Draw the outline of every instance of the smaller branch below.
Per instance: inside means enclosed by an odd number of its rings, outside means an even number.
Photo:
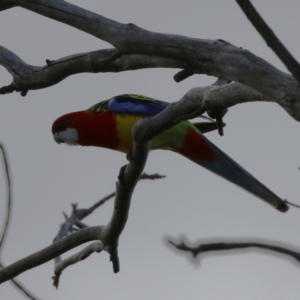
[[[65,213],[64,215],[66,219],[65,223],[61,227],[59,231],[54,239],[54,243],[62,239],[75,231],[73,227],[75,225],[80,229],[88,228],[89,226],[80,221],[89,215],[106,202],[114,197],[117,194],[114,192],[97,201],[94,205],[86,209],[77,209],[77,204],[72,204],[72,214],[69,218]],[[57,288],[59,283],[59,280],[62,270],[71,265],[85,258],[90,255],[93,251],[100,252],[95,250],[100,248],[96,241],[79,253],[64,260],[59,256],[55,258],[55,274],[53,277],[54,281],[53,285]],[[113,265],[113,269],[116,274],[119,270],[119,261],[117,253],[116,240],[111,244],[115,245],[105,248],[110,254],[110,259]],[[139,180],[149,179],[153,180],[165,178],[166,176],[158,174],[148,174],[144,173],[140,176]],[[87,253],[91,253],[86,256],[84,255]],[[98,245],[96,248],[92,245]],[[103,242],[98,242],[101,243],[103,246]],[[126,208],[125,211],[126,214]]]
[[[91,254],[95,252],[99,253],[103,250],[105,250],[104,244],[100,241],[97,241],[92,243],[88,246],[79,252],[67,258],[60,262],[55,265],[55,272],[54,270],[55,275],[52,277],[53,281],[53,285],[57,288],[58,288],[60,276],[63,270],[67,268],[67,267],[83,260],[90,256]]]

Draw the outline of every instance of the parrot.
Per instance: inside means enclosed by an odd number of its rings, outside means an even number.
[[[126,153],[129,153],[133,144],[133,140],[131,131],[134,125],[138,120],[151,117],[158,114],[166,108],[170,103],[150,98],[145,96],[132,94],[123,94],[101,102],[92,106],[89,109],[70,113],[64,115],[55,120],[52,126],[52,132],[54,140],[59,144],[64,143],[70,145],[93,146],[106,148]],[[160,149],[165,150],[169,150],[182,155],[197,164],[222,177],[251,193],[272,206],[281,212],[286,212],[289,207],[286,202],[279,197],[231,158],[206,138],[201,130],[208,131],[212,129],[211,126],[207,129],[202,123],[193,123],[188,120],[184,120],[154,137],[151,143],[150,150]]]

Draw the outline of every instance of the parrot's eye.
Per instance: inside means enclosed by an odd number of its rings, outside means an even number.
[[[67,127],[68,123],[66,119],[63,119],[59,120],[59,121],[57,125],[57,130],[58,132],[61,131],[65,130]]]

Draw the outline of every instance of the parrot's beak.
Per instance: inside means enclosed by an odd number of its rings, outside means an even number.
[[[52,131],[53,137],[55,141],[59,144],[63,143],[69,145],[77,145],[78,143],[78,134],[76,129],[72,128],[67,128],[67,129],[60,131]]]
[[[59,138],[59,133],[57,132],[53,132],[53,137],[56,143],[60,144],[62,142]]]

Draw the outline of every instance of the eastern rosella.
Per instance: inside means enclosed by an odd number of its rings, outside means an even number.
[[[52,129],[53,137],[57,143],[65,143],[70,145],[93,146],[102,147],[127,153],[129,152],[133,142],[131,132],[133,126],[137,120],[153,116],[159,113],[167,107],[169,103],[138,95],[129,95],[127,94],[114,97],[108,100],[100,102],[87,110],[70,113],[59,117],[53,124]],[[165,131],[153,139],[151,145],[151,149],[164,149],[179,153],[196,163],[234,183],[268,203],[283,213],[288,210],[287,204],[228,156],[208,140],[200,131],[201,125],[187,121],[182,121],[173,127]]]

